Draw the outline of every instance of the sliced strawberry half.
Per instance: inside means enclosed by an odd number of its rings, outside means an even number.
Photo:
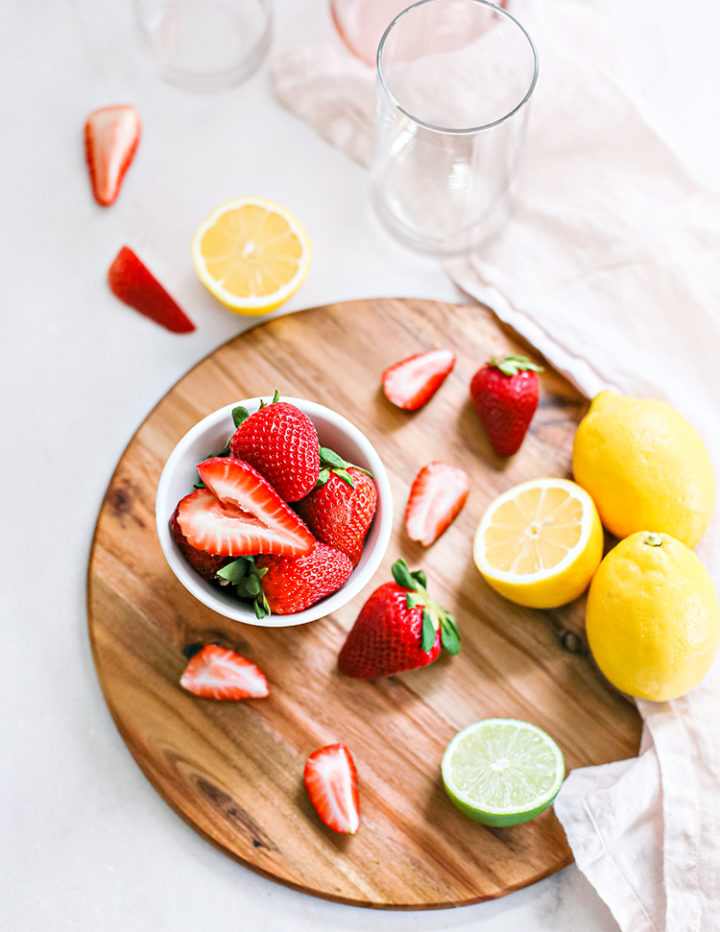
[[[260,698],[269,695],[268,683],[262,671],[254,664],[234,651],[209,644],[192,657],[181,677],[180,684],[183,688],[199,696],[210,698],[237,700],[247,698]]]
[[[356,769],[352,756],[343,743],[337,743],[320,748],[311,754],[306,763],[304,771],[304,781],[311,801],[323,822],[334,831],[347,834],[355,833],[360,825],[359,800]]]
[[[85,126],[85,138],[86,156],[95,201],[102,206],[109,206],[116,200],[125,174],[135,154],[141,133],[141,122],[137,110],[131,105],[104,106],[92,112],[87,119]]]
[[[431,398],[454,367],[456,357],[450,350],[439,349],[411,356],[394,364],[385,370],[382,375],[383,391],[390,402],[406,410],[415,410],[424,404]]]
[[[447,528],[457,516],[465,503],[470,490],[470,480],[468,474],[462,469],[437,461],[433,461],[422,468],[412,484],[405,514],[405,525],[409,537],[427,547],[435,541]]]
[[[129,247],[123,245],[108,270],[108,284],[114,295],[134,309],[172,332],[185,333],[195,331],[194,325],[177,303]]]
[[[177,522],[191,546],[207,553],[234,556],[269,553],[281,556],[300,556],[309,553],[315,545],[315,539],[299,517],[280,497],[273,487],[249,463],[224,457],[213,457],[198,465],[198,472],[206,487],[189,494],[178,505]]]
[[[204,551],[196,549],[189,544],[178,523],[177,518],[178,511],[177,507],[169,522],[170,531],[177,545],[192,568],[202,577],[209,580],[216,580],[218,572],[233,558],[210,554]]]

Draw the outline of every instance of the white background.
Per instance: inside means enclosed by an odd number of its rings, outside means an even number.
[[[285,889],[241,867],[195,835],[162,801],[133,762],[109,716],[96,679],[86,632],[85,575],[93,526],[109,477],[129,437],[148,411],[186,369],[245,325],[224,310],[198,284],[189,261],[189,239],[196,224],[220,201],[245,193],[269,196],[290,206],[307,226],[316,249],[310,278],[284,310],[355,297],[402,295],[458,300],[457,292],[434,261],[410,254],[387,238],[368,211],[366,173],[277,106],[270,93],[266,67],[237,89],[213,96],[192,96],[162,84],[139,48],[129,2],[4,0],[3,8],[0,256],[3,260],[0,354],[4,461],[0,534],[2,577],[2,765],[0,769],[0,929],[13,930],[375,929],[382,930],[612,930],[615,922],[575,867],[497,902],[435,913],[385,913],[340,906]],[[720,16],[710,1],[608,0],[608,15],[618,15],[618,31],[637,47],[636,91],[687,160],[718,182],[717,89],[720,70],[715,42]],[[103,211],[90,196],[81,143],[86,114],[98,105],[132,101],[143,115],[144,135],[116,206]],[[105,285],[106,268],[123,243],[134,248],[197,323],[196,333],[173,336],[115,301]],[[334,39],[324,0],[276,0],[276,30],[272,55],[300,43]]]

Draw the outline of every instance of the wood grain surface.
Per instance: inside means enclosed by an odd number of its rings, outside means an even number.
[[[639,747],[640,721],[635,709],[602,680],[587,653],[583,635],[584,601],[548,613],[507,603],[484,583],[471,562],[471,538],[488,502],[511,485],[536,476],[568,476],[572,435],[587,403],[564,379],[545,366],[539,408],[521,451],[507,462],[492,455],[468,398],[470,376],[489,355],[519,348],[485,309],[418,300],[383,299],[336,304],[270,320],[221,346],[176,383],[139,428],[116,467],[98,518],[88,573],[89,629],[98,675],[111,713],[134,758],[162,797],[199,833],[250,868],[306,892],[352,904],[383,908],[435,908],[472,903],[526,886],[572,862],[562,828],[551,809],[526,825],[494,830],[468,820],[447,799],[440,780],[440,757],[455,731],[489,716],[518,717],[545,728],[561,746],[569,769],[633,756]],[[226,620],[197,602],[176,580],[163,559],[154,527],[154,494],[164,462],[178,439],[197,421],[216,408],[246,397],[272,393],[276,386],[282,393],[322,402],[348,417],[373,440],[389,471],[395,503],[394,536],[381,568],[367,590],[336,614],[299,628],[264,629]],[[367,594],[390,577],[389,567],[398,556],[427,571],[431,593],[455,614],[464,640],[459,657],[442,657],[430,667],[378,681],[354,681],[336,672],[336,655]],[[473,478],[471,496],[456,523],[428,551],[407,539],[402,522],[409,486],[420,466],[435,458],[463,466]],[[362,825],[355,837],[337,836],[319,822],[301,784],[304,760],[317,747],[344,741],[355,756],[360,781]],[[270,698],[235,703],[200,699],[179,688],[186,646],[210,641],[231,647],[257,663],[268,676]],[[433,400],[417,413],[404,412],[387,403],[380,390],[380,372],[397,359],[434,347],[452,347],[458,354],[456,368]]]

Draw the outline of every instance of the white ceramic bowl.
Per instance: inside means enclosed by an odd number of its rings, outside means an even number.
[[[214,452],[222,449],[233,430],[232,409],[241,404],[251,413],[259,409],[261,398],[246,399],[226,406],[210,414],[187,432],[172,451],[161,474],[156,497],[156,525],[161,546],[168,564],[181,584],[201,602],[221,615],[248,624],[265,627],[284,627],[305,624],[330,614],[347,603],[364,588],[376,571],[387,549],[392,529],[392,496],[387,473],[377,452],[365,435],[346,418],[322,405],[302,399],[282,397],[282,400],[295,405],[306,413],[316,427],[321,445],[329,447],[350,462],[368,470],[373,474],[378,494],[377,510],[365,543],[360,561],[343,587],[304,611],[286,615],[271,615],[261,620],[257,619],[252,608],[246,606],[234,596],[232,589],[223,591],[198,575],[188,564],[170,532],[169,521],[179,501],[191,491],[197,478],[196,466]]]

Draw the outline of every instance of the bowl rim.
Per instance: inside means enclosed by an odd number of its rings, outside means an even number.
[[[290,396],[281,396],[280,400],[298,407],[313,420],[314,416],[331,422],[362,450],[367,462],[359,463],[373,474],[378,496],[378,507],[374,520],[379,522],[378,534],[373,551],[364,565],[356,567],[346,583],[338,590],[303,611],[285,615],[272,614],[261,620],[256,618],[253,611],[238,602],[237,608],[224,602],[210,588],[210,583],[193,571],[181,553],[169,529],[169,520],[178,502],[170,497],[170,486],[177,470],[184,462],[188,450],[196,440],[227,419],[232,426],[232,410],[241,405],[253,413],[268,396],[257,396],[236,401],[211,412],[191,427],[178,441],[167,458],[158,483],[155,501],[155,514],[157,534],[164,557],[173,574],[183,587],[204,605],[229,620],[266,628],[294,627],[324,618],[351,601],[366,585],[378,569],[389,544],[393,523],[392,491],[386,469],[374,445],[360,429],[342,414],[317,402]]]

